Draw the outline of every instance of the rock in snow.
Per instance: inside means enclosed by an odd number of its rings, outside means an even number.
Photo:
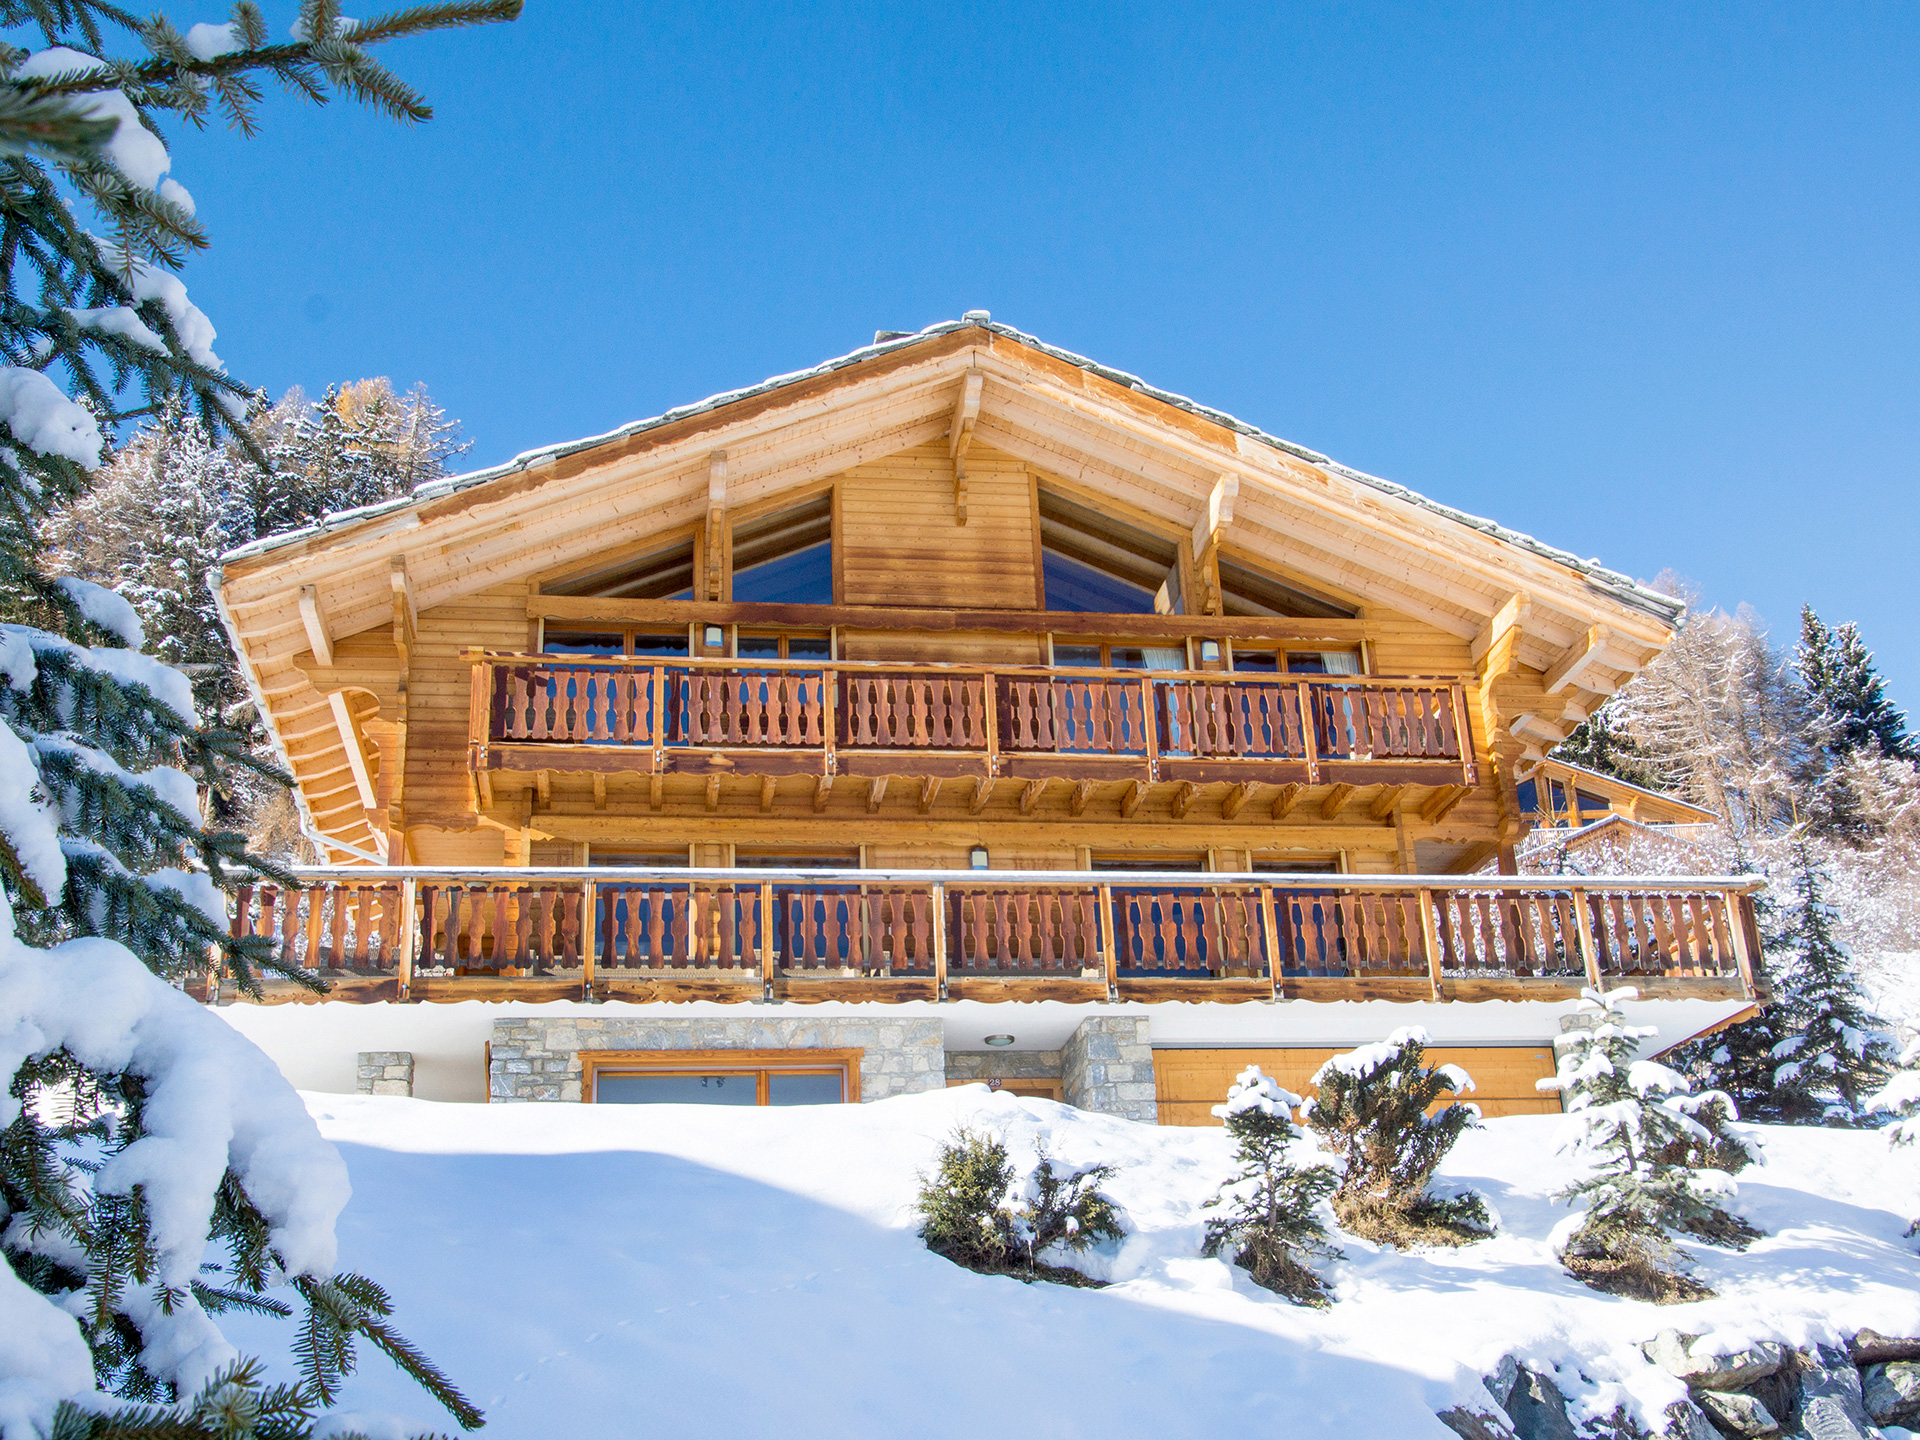
[[[1736,1392],[1704,1391],[1695,1396],[1695,1403],[1719,1429],[1732,1436],[1746,1437],[1750,1440],[1765,1440],[1780,1433],[1781,1425],[1759,1398]]]
[[[1812,1440],[1866,1440],[1874,1433],[1865,1409],[1860,1375],[1847,1354],[1830,1346],[1818,1346],[1811,1362],[1801,1367],[1798,1424]]]
[[[1684,1334],[1674,1329],[1665,1329],[1642,1347],[1648,1359],[1697,1390],[1734,1391],[1779,1371],[1786,1358],[1786,1347],[1768,1341],[1715,1354],[1711,1347],[1711,1337]]]
[[[1875,1424],[1914,1428],[1920,1421],[1920,1362],[1900,1360],[1870,1366],[1862,1372],[1864,1407]]]

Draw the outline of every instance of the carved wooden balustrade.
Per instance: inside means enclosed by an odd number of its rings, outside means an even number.
[[[473,770],[687,771],[717,764],[741,774],[922,774],[1153,780],[1477,784],[1463,689],[1450,679],[961,666],[559,658],[473,652],[470,760]]]
[[[346,998],[909,999],[1461,999],[1565,997],[1586,986],[1636,985],[1649,993],[1751,998],[1757,940],[1749,880],[1713,878],[1514,878],[1027,871],[737,870],[607,867],[468,870],[369,867],[302,871],[300,890],[260,884],[239,893],[232,933],[262,939],[283,960],[331,981]]]

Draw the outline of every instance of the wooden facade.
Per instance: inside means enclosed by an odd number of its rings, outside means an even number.
[[[336,866],[303,895],[254,894],[235,923],[342,980],[342,995],[634,998],[1525,998],[1629,973],[1704,995],[1751,992],[1740,958],[1751,916],[1739,885],[1581,893],[1457,880],[1511,853],[1531,818],[1519,792],[1551,746],[1669,642],[1679,605],[1608,573],[971,316],[757,388],[254,545],[227,558],[219,600],[316,839]]]

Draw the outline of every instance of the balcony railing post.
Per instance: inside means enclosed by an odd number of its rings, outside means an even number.
[[[1108,999],[1116,1002],[1118,998],[1117,977],[1117,950],[1111,885],[1104,884],[1098,887],[1099,925],[1099,939],[1102,969],[1107,983]]]
[[[581,945],[583,996],[586,1001],[592,1003],[596,971],[596,959],[598,928],[596,923],[597,903],[597,883],[589,880],[583,883],[581,895],[582,905],[582,936]]]
[[[404,1001],[410,998],[413,974],[414,957],[419,931],[417,910],[418,902],[418,880],[408,877],[401,883],[400,922],[396,969],[397,993],[400,1000]]]
[[[1319,784],[1321,779],[1318,754],[1317,721],[1311,690],[1308,682],[1302,681],[1298,683],[1298,700],[1302,724],[1302,739],[1308,771],[1308,784]]]
[[[663,773],[666,741],[666,697],[667,671],[665,665],[657,665],[652,668],[652,717],[653,769],[655,774]]]
[[[946,891],[944,882],[931,882],[929,889],[932,910],[934,967],[938,999],[945,1002],[948,998],[948,941]]]
[[[1420,912],[1423,949],[1433,1000],[1445,1001],[1443,963],[1443,954],[1437,927],[1434,891],[1423,887],[1417,891],[1417,902]]]
[[[837,765],[836,751],[837,735],[837,705],[840,677],[836,669],[823,669],[822,674],[823,773],[827,777],[835,776]]]
[[[1597,992],[1603,988],[1598,948],[1593,931],[1588,891],[1576,889],[1571,894],[1575,911],[1578,941],[1588,986]]]
[[[1143,677],[1140,683],[1142,704],[1140,718],[1141,729],[1144,741],[1149,782],[1157,782],[1159,778],[1158,772],[1159,752],[1157,729],[1157,718],[1154,701],[1154,683],[1150,677]]]
[[[997,777],[999,761],[998,677],[996,672],[989,670],[983,672],[983,719],[987,775],[989,779]]]
[[[1743,893],[1726,893],[1729,910],[1731,939],[1742,985],[1744,997],[1752,1001],[1756,996],[1754,942],[1757,935],[1757,920],[1751,894]]]
[[[1271,885],[1261,885],[1258,890],[1263,939],[1266,953],[1271,989],[1271,1001],[1278,1002],[1283,998],[1282,983],[1283,966],[1280,948],[1274,890]]]
[[[1456,743],[1459,748],[1463,770],[1463,783],[1470,787],[1477,785],[1477,765],[1464,688],[1456,683],[1450,687],[1456,730]]]
[[[770,1003],[774,998],[775,964],[774,941],[774,887],[769,881],[759,884],[757,900],[759,919],[757,928],[760,939],[760,953],[759,960],[763,986],[763,998]]]

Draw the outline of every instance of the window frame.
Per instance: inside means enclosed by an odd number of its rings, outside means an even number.
[[[597,1086],[601,1074],[642,1074],[662,1076],[751,1075],[756,1076],[756,1108],[769,1108],[770,1075],[839,1073],[842,1081],[842,1104],[860,1104],[860,1071],[864,1048],[818,1049],[760,1049],[580,1051],[582,1103],[598,1103]]]

